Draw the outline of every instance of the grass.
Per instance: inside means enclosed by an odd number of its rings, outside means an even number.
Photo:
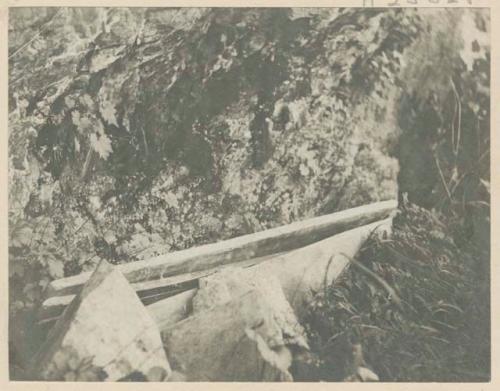
[[[408,205],[394,218],[393,236],[389,239],[372,235],[350,266],[334,284],[318,294],[310,307],[306,324],[315,365],[314,375],[306,380],[341,381],[352,380],[360,366],[371,369],[383,381],[402,381],[481,382],[490,380],[490,317],[489,294],[489,246],[479,246],[453,224],[453,229],[431,212],[413,205]]]

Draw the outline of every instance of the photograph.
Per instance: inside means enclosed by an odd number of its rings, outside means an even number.
[[[390,1],[382,8],[366,0],[357,7],[204,7],[94,6],[12,6],[5,10],[8,74],[5,141],[8,152],[5,178],[8,260],[8,314],[8,375],[11,382],[416,382],[488,383],[492,379],[490,168],[491,8],[465,7],[404,7],[413,1]]]

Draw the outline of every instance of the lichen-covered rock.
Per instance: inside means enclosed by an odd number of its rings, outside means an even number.
[[[302,347],[307,349],[307,343],[304,337],[304,331],[296,319],[294,312],[283,292],[279,278],[275,275],[257,270],[253,273],[252,269],[228,268],[207,277],[200,279],[200,287],[192,300],[193,314],[201,313],[225,304],[250,292],[255,290],[261,293],[266,299],[266,305],[273,309],[273,321],[267,325],[274,328],[266,331],[266,342],[271,346],[277,346],[291,344]]]
[[[34,360],[33,376],[40,380],[97,380],[116,381],[138,371],[147,376],[151,374],[155,379],[159,377],[158,373],[163,373],[163,377],[167,377],[171,372],[156,324],[127,281],[119,271],[106,262],[101,262],[97,269],[54,326],[41,350]]]
[[[183,374],[183,379],[190,381],[289,381],[293,380],[289,371],[293,358],[293,351],[308,349],[304,333],[282,291],[277,278],[261,276],[250,281],[243,279],[244,275],[235,270],[221,273],[215,277],[208,277],[202,284],[193,301],[194,312],[191,316],[163,331],[162,337],[174,370]]]
[[[35,163],[49,177],[47,203],[53,202],[57,217],[48,230],[56,233],[55,247],[67,251],[59,244],[69,235],[74,235],[73,248],[62,256],[71,275],[92,267],[99,258],[129,261],[262,230],[318,215],[396,196],[397,163],[387,146],[398,134],[392,110],[398,92],[386,73],[396,80],[400,70],[395,60],[415,37],[413,26],[420,23],[415,11],[340,9],[220,9],[216,8],[170,9],[61,8],[37,13],[14,9],[9,20],[10,75],[11,82],[10,147],[14,168],[11,172],[21,185],[26,182],[25,172],[36,174]],[[26,210],[46,216],[50,211],[35,200],[42,198],[35,174],[30,192],[34,198]],[[36,43],[22,51],[18,49],[44,25],[53,33],[38,37]],[[87,220],[86,209],[103,232],[113,231],[101,237]],[[392,35],[389,26],[400,25],[405,34]]]

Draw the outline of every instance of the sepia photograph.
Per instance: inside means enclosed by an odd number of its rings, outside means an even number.
[[[123,7],[17,6],[8,8],[8,148],[8,310],[8,375],[12,382],[425,382],[487,383],[491,381],[490,160],[491,17],[489,8],[405,8],[402,1],[389,1],[390,7],[336,7],[287,8],[213,7]]]

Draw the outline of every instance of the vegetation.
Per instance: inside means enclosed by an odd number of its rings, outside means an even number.
[[[484,42],[485,20],[478,15],[466,15],[462,26],[455,25],[457,30],[475,23],[480,32],[466,36],[465,46],[459,51],[458,32],[448,34],[433,25],[433,30],[427,30],[413,48],[420,58],[405,70],[406,79],[411,87],[403,92],[398,112],[398,123],[402,131],[399,140],[399,175],[400,213],[394,220],[393,235],[390,240],[374,236],[366,245],[341,280],[319,294],[310,309],[309,332],[314,349],[312,377],[316,380],[358,380],[357,368],[368,366],[384,381],[488,381],[490,377],[490,203],[489,180],[490,173],[489,150],[489,51],[482,52],[480,42]]]
[[[316,354],[316,380],[338,381],[353,378],[359,366],[368,366],[378,375],[381,381],[444,381],[451,382],[488,381],[490,377],[490,355],[489,276],[488,272],[489,252],[486,248],[479,248],[470,243],[464,247],[462,237],[453,238],[452,232],[436,215],[422,208],[410,204],[403,207],[394,221],[394,232],[390,240],[374,235],[339,281],[318,295],[311,306],[308,322],[311,343]]]

